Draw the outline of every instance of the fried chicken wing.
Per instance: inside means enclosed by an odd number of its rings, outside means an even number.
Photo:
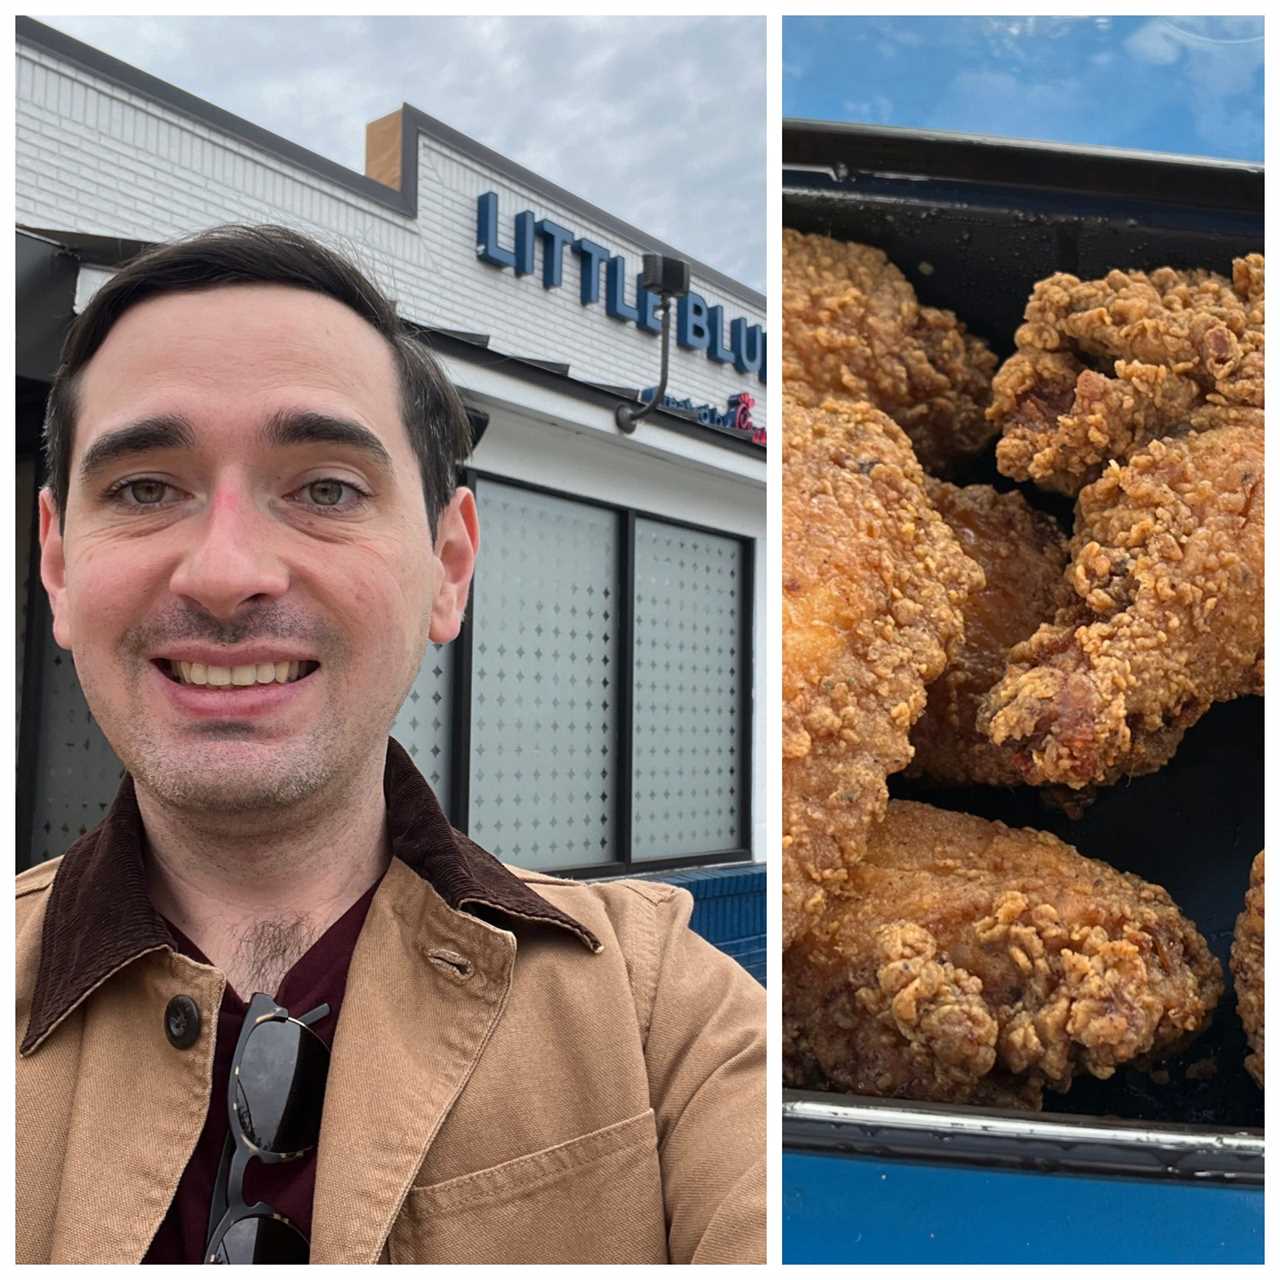
[[[1245,1058],[1245,1066],[1260,1088],[1264,1086],[1265,973],[1264,966],[1264,852],[1259,852],[1252,865],[1249,886],[1245,899],[1245,908],[1238,917],[1231,951],[1230,964],[1235,983],[1239,1015],[1244,1026],[1252,1053]]]
[[[1080,494],[1067,579],[1075,591],[1069,603],[1010,654],[1007,673],[982,702],[977,727],[1004,748],[1029,783],[1060,783],[1074,788],[1153,771],[1170,758],[1184,733],[1212,704],[1259,690],[1263,639],[1263,433],[1239,425],[1152,442],[1124,466],[1115,464]]]
[[[1185,426],[1197,431],[1232,425],[1263,426],[1264,258],[1254,254],[1234,261],[1232,281],[1207,270],[1110,271],[1104,279],[1084,281],[1062,272],[1037,283],[1015,337],[1017,351],[996,374],[988,417],[1001,431],[996,463],[1003,474],[1070,495],[1097,477],[1108,460],[1126,460],[1152,440]]]
[[[911,759],[908,732],[925,707],[925,683],[936,677],[961,636],[963,599],[982,584],[982,571],[966,555],[924,494],[923,474],[905,434],[890,418],[868,404],[827,402],[821,409],[806,408],[784,399],[782,529],[783,718],[783,942],[788,946],[821,908],[827,887],[840,881],[861,853],[869,826],[882,815],[887,799],[886,774],[899,770]]]
[[[926,479],[926,493],[967,554],[983,568],[986,588],[969,596],[964,606],[964,636],[941,676],[928,687],[926,711],[911,732],[915,756],[906,772],[946,785],[1014,785],[1024,781],[1007,754],[976,729],[976,717],[982,698],[1004,675],[1009,651],[1054,615],[1058,603],[1065,603],[1063,574],[1067,561],[1067,540],[1052,518],[1032,509],[1019,492],[999,493],[988,485],[956,486],[940,480]]]
[[[783,1060],[787,1085],[890,1097],[1039,1108],[1045,1087],[1066,1092],[1078,1072],[1106,1079],[1122,1064],[1168,1056],[1206,1026],[1223,990],[1221,965],[1164,889],[1082,855],[1053,836],[904,801],[891,801],[884,822],[871,831],[864,856],[805,936],[784,955]]]
[[[996,359],[984,341],[970,334],[954,313],[920,305],[911,284],[880,249],[783,228],[783,374],[786,393],[811,408],[829,397],[868,401],[887,413],[905,429],[925,470],[942,475],[986,446],[997,432],[985,417]]]

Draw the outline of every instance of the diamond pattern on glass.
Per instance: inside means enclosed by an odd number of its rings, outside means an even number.
[[[633,738],[632,857],[636,861],[741,848],[744,842],[739,826],[739,802],[743,785],[739,699],[743,678],[741,645],[743,548],[738,540],[640,518],[636,519]]]
[[[16,643],[16,670],[15,731],[20,737],[22,704],[25,674],[25,643],[28,620],[29,589],[40,590],[39,583],[34,577],[31,556],[32,547],[31,528],[36,489],[35,460],[29,457],[19,457],[16,468],[16,577],[18,601]]]
[[[410,755],[418,769],[430,784],[446,815],[449,811],[452,778],[451,737],[453,710],[452,688],[455,654],[453,646],[428,643],[428,648],[413,684],[393,723],[391,734]]]
[[[617,631],[618,517],[611,511],[482,479],[477,488],[483,543],[474,589],[469,835],[504,860],[533,869],[559,869],[604,863],[616,859]]]

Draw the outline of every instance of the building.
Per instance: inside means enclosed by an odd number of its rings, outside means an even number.
[[[30,19],[17,20],[16,193],[18,303],[19,867],[54,856],[99,820],[117,785],[121,768],[88,714],[69,655],[54,647],[38,573],[34,520],[43,403],[68,321],[118,265],[143,247],[222,222],[284,222],[348,252],[379,281],[436,352],[460,389],[481,437],[463,479],[477,490],[484,540],[469,620],[458,642],[430,650],[394,730],[436,789],[453,822],[505,860],[570,876],[663,875],[695,890],[704,926],[763,978],[764,732],[761,706],[765,508],[765,298],[695,261],[691,292],[674,315],[667,400],[627,435],[617,428],[614,409],[659,381],[656,299],[637,286],[642,253],[676,251],[408,106],[366,128],[366,174],[354,173]],[[745,917],[733,939],[705,921]]]

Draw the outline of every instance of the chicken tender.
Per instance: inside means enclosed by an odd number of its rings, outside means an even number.
[[[1197,432],[1232,425],[1262,427],[1264,400],[1264,258],[1254,254],[1234,261],[1232,281],[1207,270],[1110,271],[1104,279],[1085,281],[1060,272],[1036,285],[1015,338],[1017,351],[996,374],[988,417],[1003,433],[996,450],[1000,472],[1071,496],[1097,477],[1109,460],[1127,460],[1151,441],[1185,426]]]
[[[1039,1109],[1045,1088],[1066,1092],[1077,1073],[1109,1078],[1121,1064],[1154,1060],[1178,1051],[1206,1026],[1223,990],[1221,965],[1164,889],[1082,855],[1051,835],[904,801],[892,801],[838,897],[834,893],[806,936],[784,955],[783,1059],[787,1085],[924,1101],[951,1101]]]
[[[1265,967],[1264,962],[1264,853],[1260,852],[1253,861],[1244,910],[1238,917],[1231,951],[1230,964],[1235,983],[1239,1015],[1244,1026],[1251,1052],[1245,1059],[1245,1066],[1260,1088],[1264,1086]]]
[[[806,408],[784,399],[782,516],[783,744],[783,943],[789,945],[823,906],[825,890],[842,879],[861,854],[869,827],[883,814],[887,798],[885,775],[903,768],[912,756],[907,735],[925,706],[925,684],[937,676],[961,637],[964,598],[982,585],[982,573],[931,506],[923,489],[924,475],[901,428],[870,404],[827,402],[821,409]]]
[[[1183,734],[1214,703],[1259,690],[1264,628],[1263,604],[1264,434],[1250,427],[1232,427],[1153,442],[1123,466],[1114,464],[1079,496],[1068,578],[1074,597],[1010,655],[1007,673],[982,702],[977,727],[1007,751],[1027,783],[1059,783],[1075,788],[1154,771],[1172,756]]]
[[[984,341],[969,334],[954,313],[920,305],[910,283],[879,249],[783,229],[783,374],[786,393],[808,407],[819,405],[826,397],[868,401],[890,415],[906,431],[925,470],[940,475],[981,451],[994,437],[997,428],[984,417],[997,360]]]
[[[982,697],[1004,676],[1010,650],[1052,617],[1068,591],[1062,579],[1067,562],[1067,539],[1053,519],[1032,509],[1019,492],[1001,493],[986,485],[957,486],[929,478],[925,491],[968,555],[984,569],[986,588],[969,596],[964,606],[964,637],[941,676],[929,686],[925,713],[910,734],[915,756],[906,772],[945,785],[1016,785],[1024,781],[1006,751],[997,747],[975,727]]]

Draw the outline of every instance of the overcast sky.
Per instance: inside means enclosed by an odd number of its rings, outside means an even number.
[[[126,17],[40,17],[41,21],[351,169],[364,172],[364,126],[407,102],[676,248],[763,292],[765,271],[765,24],[762,18],[678,18]]]

